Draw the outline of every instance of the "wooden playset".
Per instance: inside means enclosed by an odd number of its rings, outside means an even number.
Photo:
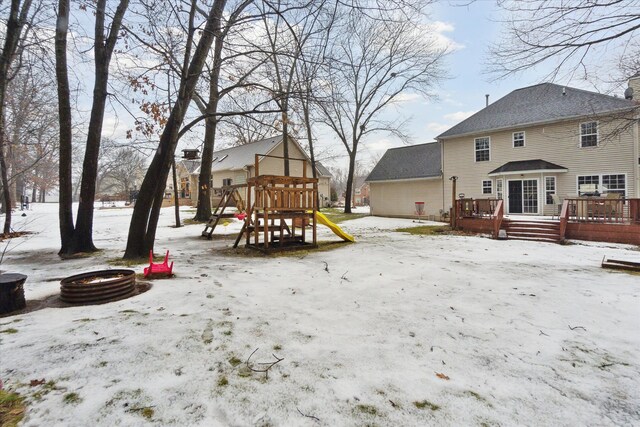
[[[247,179],[247,204],[250,208],[243,227],[236,240],[234,247],[238,245],[243,236],[246,241],[246,247],[266,252],[279,251],[304,247],[317,248],[316,223],[318,184],[318,179],[307,177],[307,164],[305,159],[289,159],[290,162],[302,162],[302,177],[271,175],[259,175],[259,162],[260,158],[270,157],[284,160],[283,157],[256,154],[255,159],[255,177]],[[307,231],[305,224],[309,225],[311,229]]]

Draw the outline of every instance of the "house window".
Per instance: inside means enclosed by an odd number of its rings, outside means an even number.
[[[490,137],[483,137],[481,138],[475,138],[475,162],[487,161],[491,160],[490,159]]]
[[[626,176],[623,174],[616,174],[612,175],[602,175],[602,185],[607,193],[616,193],[621,194],[622,198],[626,197]]]
[[[482,194],[491,194],[493,193],[492,188],[492,181],[490,180],[483,180],[482,183]]]
[[[600,183],[600,179],[599,175],[592,175],[590,176],[578,176],[578,195],[581,196],[587,193],[593,193],[597,191],[599,183]]]
[[[592,122],[580,123],[580,135],[581,147],[593,147],[598,145],[598,133],[597,122]]]
[[[549,177],[545,177],[545,194],[546,204],[549,205],[554,204],[553,195],[556,194],[556,178],[552,176],[547,176]]]
[[[503,199],[503,179],[497,179],[496,182],[496,198],[500,200]]]
[[[514,132],[513,135],[513,146],[514,148],[523,147],[525,146],[525,132],[523,131],[521,132]]]

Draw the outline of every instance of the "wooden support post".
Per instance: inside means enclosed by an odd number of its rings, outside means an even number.
[[[455,229],[457,225],[457,216],[458,216],[456,200],[456,185],[458,177],[457,176],[453,176],[449,178],[452,182],[452,213],[450,221],[451,225],[452,228]]]

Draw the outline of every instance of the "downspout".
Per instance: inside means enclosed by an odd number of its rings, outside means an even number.
[[[442,207],[441,211],[444,213],[448,211],[445,210],[445,188],[444,160],[444,143],[441,139],[437,141],[440,143],[441,147],[441,170],[442,192]]]
[[[635,121],[633,128],[633,138],[634,156],[633,160],[634,164],[635,184],[635,197],[638,198],[640,197],[640,141],[639,128],[640,114],[636,114]]]

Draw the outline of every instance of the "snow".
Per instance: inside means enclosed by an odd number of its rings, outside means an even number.
[[[233,219],[214,231],[221,235],[211,241],[200,239],[201,225],[172,228],[173,209],[162,212],[155,252],[170,250],[176,278],[154,281],[151,290],[136,297],[104,305],[46,309],[0,319],[0,331],[15,328],[17,333],[0,333],[0,380],[28,398],[28,410],[23,425],[105,426],[118,425],[284,426],[347,425],[631,425],[640,423],[640,328],[640,282],[637,275],[600,269],[602,257],[632,260],[640,258],[635,246],[589,243],[564,245],[452,235],[418,236],[393,231],[397,228],[431,224],[404,219],[366,217],[339,224],[357,240],[333,249],[269,257],[236,255],[230,248],[241,224]],[[92,257],[61,261],[58,257],[57,206],[33,204],[26,217],[15,216],[15,226],[35,233],[10,242],[1,268],[29,275],[25,288],[28,300],[57,294],[61,278],[81,272],[114,267],[109,261],[122,257],[131,213],[130,208],[96,209],[95,244],[103,250]],[[245,361],[256,350],[249,363],[256,370],[280,359],[266,374],[248,370]],[[318,227],[320,241],[340,240],[325,227]],[[43,378],[54,383],[30,387],[30,380]],[[422,409],[413,402],[430,402]],[[183,209],[183,219],[194,214]],[[76,392],[78,401],[67,397]],[[140,273],[144,264],[133,267]]]

